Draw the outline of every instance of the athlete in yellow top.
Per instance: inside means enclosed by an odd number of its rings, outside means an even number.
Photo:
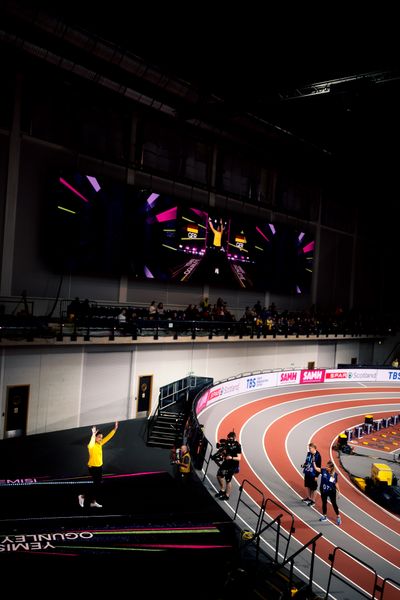
[[[102,433],[94,425],[92,428],[92,434],[88,446],[89,457],[88,464],[89,472],[93,482],[93,491],[90,498],[90,507],[101,508],[103,506],[96,501],[102,480],[103,452],[102,448],[115,434],[118,428],[118,421],[116,421],[113,429],[104,437]],[[81,494],[79,497],[79,503],[82,508],[85,502],[85,496]]]
[[[214,235],[213,245],[219,248],[221,248],[222,244],[222,236],[224,229],[222,219],[220,219],[220,223],[217,227],[217,229],[214,228],[211,218],[209,218],[209,224],[212,231]]]

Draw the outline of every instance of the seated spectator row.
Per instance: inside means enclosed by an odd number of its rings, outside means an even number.
[[[318,312],[315,307],[297,312],[285,310],[279,312],[273,303],[267,308],[262,306],[258,300],[251,309],[248,305],[239,319],[229,309],[226,302],[221,297],[212,305],[207,298],[203,298],[199,305],[189,304],[185,309],[165,307],[162,302],[151,301],[148,306],[107,305],[86,299],[81,301],[78,297],[69,302],[62,300],[60,316],[47,316],[35,317],[31,314],[0,314],[0,336],[5,338],[14,337],[51,337],[57,335],[100,335],[105,332],[109,335],[129,336],[156,335],[218,335],[261,338],[281,336],[323,336],[336,335],[354,337],[363,335],[380,336],[394,335],[398,329],[397,324],[388,319],[362,315],[354,311],[345,312],[337,309],[333,314]]]

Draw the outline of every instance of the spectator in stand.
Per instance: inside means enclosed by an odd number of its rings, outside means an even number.
[[[211,312],[211,316],[212,320],[216,320],[216,321],[220,320],[220,316],[221,310],[224,310],[216,304],[214,304]]]
[[[202,320],[207,320],[211,318],[210,316],[210,312],[211,308],[210,306],[208,297],[204,297],[199,306],[200,307],[199,314],[199,315]]]
[[[254,306],[253,309],[257,317],[258,316],[260,315],[262,311],[262,307],[260,301],[261,300],[257,300],[257,301]]]
[[[125,308],[122,308],[117,317],[118,321],[118,329],[122,332],[124,332],[126,329],[127,317],[127,312]]]
[[[227,304],[226,302],[224,309],[224,320],[232,322],[237,320],[235,316],[229,309]]]
[[[218,308],[222,308],[224,307],[226,303],[225,302],[222,298],[223,297],[218,297],[217,300],[216,304]]]
[[[251,323],[255,321],[256,315],[255,311],[248,306],[246,306],[244,316],[244,320],[247,322]]]
[[[394,368],[398,368],[399,366],[399,361],[397,357],[395,357],[391,364],[392,367]]]
[[[274,327],[274,322],[271,316],[268,316],[265,323],[267,332],[270,333],[272,333],[273,325]]]
[[[186,320],[197,320],[198,316],[198,311],[197,307],[193,304],[189,304],[185,311],[185,316]]]
[[[202,314],[209,311],[209,301],[208,297],[204,297],[201,301],[199,305]]]
[[[157,311],[156,302],[153,300],[150,305],[148,309],[148,313],[149,319],[153,319],[156,317]]]
[[[75,299],[68,305],[67,310],[67,318],[71,321],[73,321],[79,317],[81,310],[81,303],[79,297],[75,297]]]
[[[159,302],[157,306],[157,311],[156,311],[159,318],[163,319],[165,315],[164,306],[162,302]]]

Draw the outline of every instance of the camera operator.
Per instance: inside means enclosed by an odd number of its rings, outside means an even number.
[[[218,451],[222,461],[217,472],[217,477],[220,487],[220,491],[214,496],[221,500],[229,500],[232,486],[231,482],[233,475],[239,471],[239,463],[241,459],[241,444],[236,441],[236,435],[233,431],[227,434],[227,440],[223,440]]]

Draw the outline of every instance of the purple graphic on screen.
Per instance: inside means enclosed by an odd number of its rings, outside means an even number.
[[[98,192],[101,188],[100,184],[99,184],[97,179],[95,177],[86,175],[86,177],[96,192]]]
[[[153,193],[151,193],[147,200],[147,203],[152,207],[156,200],[159,196],[159,194]]]

